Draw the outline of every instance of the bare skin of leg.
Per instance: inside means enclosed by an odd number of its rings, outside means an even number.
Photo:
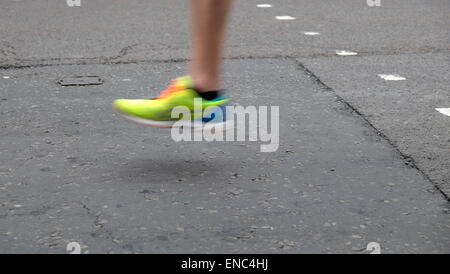
[[[229,12],[231,8],[232,0],[191,0],[192,31],[191,46],[191,61],[189,65],[189,75],[193,78],[195,89],[200,92],[219,90],[221,85],[220,83],[222,51],[225,33],[226,24]]]

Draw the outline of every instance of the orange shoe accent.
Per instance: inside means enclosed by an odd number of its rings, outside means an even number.
[[[170,81],[172,82],[171,83],[167,89],[162,91],[157,97],[157,99],[160,99],[165,98],[179,91],[181,91],[185,90],[185,87],[181,85],[177,85],[177,81],[178,80],[174,79]]]

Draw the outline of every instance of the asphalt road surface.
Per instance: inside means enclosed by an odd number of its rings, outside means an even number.
[[[382,253],[450,253],[450,143],[449,0],[381,0],[381,6],[370,7],[365,0],[308,1],[304,0],[236,1],[229,31],[225,61],[224,85],[236,105],[280,106],[280,143],[277,152],[260,152],[261,141],[212,142],[174,142],[169,131],[144,127],[127,122],[112,111],[111,102],[117,98],[150,98],[166,87],[170,79],[185,74],[189,45],[188,1],[81,0],[81,7],[69,7],[64,0],[3,0],[0,8],[0,253],[65,253],[68,242],[79,242],[82,253],[224,253],[365,253],[369,242],[379,242]],[[56,83],[60,78],[75,75],[99,75],[104,81],[102,85],[65,87]],[[356,52],[349,56],[336,55],[337,51]],[[275,16],[290,16],[292,20],[278,20]],[[258,8],[263,3],[272,7]]]

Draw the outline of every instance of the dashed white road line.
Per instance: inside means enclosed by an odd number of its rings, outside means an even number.
[[[450,108],[436,108],[437,111],[444,115],[449,116],[450,116]]]
[[[275,18],[278,20],[294,20],[297,18],[295,17],[290,16],[286,15],[282,15],[284,16],[276,16]]]
[[[343,50],[337,50],[336,53],[337,55],[344,56],[354,56],[358,55],[358,53],[353,51]]]
[[[304,32],[304,35],[312,36],[316,36],[321,34],[317,32],[316,32]]]
[[[379,74],[378,76],[383,79],[387,81],[397,81],[406,80],[406,78],[401,76],[397,74]]]
[[[11,77],[9,76],[2,76],[3,79],[9,79]]]
[[[259,8],[269,8],[273,6],[270,4],[257,4],[259,5],[255,5]]]

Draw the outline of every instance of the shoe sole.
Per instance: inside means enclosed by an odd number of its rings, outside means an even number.
[[[121,110],[114,107],[114,110],[123,117],[128,120],[136,123],[140,125],[153,127],[158,128],[173,128],[175,123],[179,121],[159,121],[141,118],[136,116],[128,115],[122,112]],[[196,123],[188,123],[177,127],[182,127],[186,126],[188,128],[192,128],[196,131],[205,131],[203,130],[211,131],[213,128],[219,132],[225,131],[229,129],[234,126],[233,121],[228,121],[224,122],[211,124],[205,124],[200,123],[202,126],[195,126]],[[194,124],[194,126],[191,125]]]

